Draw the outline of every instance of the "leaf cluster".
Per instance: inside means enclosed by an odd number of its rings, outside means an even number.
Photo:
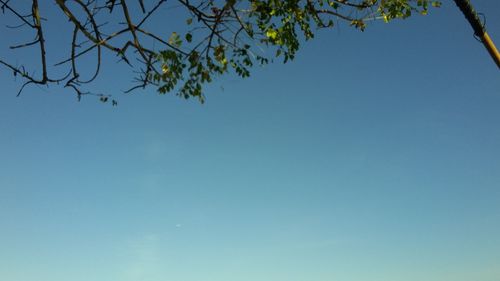
[[[79,98],[83,95],[92,93],[81,89],[82,85],[91,83],[100,73],[103,54],[115,54],[125,66],[129,65],[135,74],[134,83],[126,92],[153,86],[162,94],[174,92],[185,98],[194,97],[204,103],[203,86],[221,75],[232,72],[242,77],[249,77],[253,66],[266,64],[278,58],[286,62],[295,58],[302,42],[313,39],[318,29],[331,28],[342,22],[362,31],[366,29],[367,23],[376,19],[382,19],[387,22],[397,19],[404,19],[414,14],[427,14],[429,7],[439,7],[441,2],[426,0],[248,0],[230,0],[226,1],[204,0],[195,1],[183,0],[157,0],[153,1],[131,0],[55,0],[56,8],[60,10],[73,30],[72,40],[68,47],[68,57],[50,65],[45,54],[51,50],[47,50],[45,21],[51,20],[46,10],[41,9],[37,0],[31,0],[31,11],[23,11],[16,1],[0,0],[0,7],[3,13],[10,13],[19,22],[15,27],[34,34],[34,40],[11,48],[24,48],[38,46],[42,68],[40,77],[26,70],[25,64],[15,65],[0,58],[0,63],[26,80],[20,91],[30,84],[61,84],[74,90]],[[160,9],[170,4],[182,6],[187,16],[184,22],[179,22],[176,30],[167,34],[160,28],[148,27],[147,23],[154,17],[166,18],[167,9]],[[83,80],[78,64],[91,50],[97,50],[97,63],[90,79]],[[67,67],[69,75],[59,78],[52,78],[51,71],[58,67]],[[100,97],[100,101],[108,101],[108,95],[94,94]],[[111,19],[115,19],[115,24],[110,23]],[[110,31],[109,26],[116,27]]]

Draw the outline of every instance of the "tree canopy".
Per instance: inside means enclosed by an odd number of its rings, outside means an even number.
[[[0,7],[9,23],[8,27],[29,35],[32,39],[25,42],[12,42],[11,49],[27,48],[36,54],[38,66],[26,61],[16,62],[0,57],[0,63],[18,77],[24,79],[18,95],[30,84],[44,85],[59,84],[74,91],[79,99],[84,95],[97,95],[103,102],[111,100],[109,95],[88,91],[86,84],[92,83],[100,74],[105,55],[116,55],[125,67],[130,66],[132,83],[126,92],[153,86],[161,93],[174,92],[185,98],[194,97],[204,102],[203,85],[211,81],[217,76],[233,71],[241,77],[248,77],[253,66],[280,60],[286,62],[294,58],[302,42],[312,39],[318,29],[333,28],[341,21],[363,32],[370,20],[380,19],[386,22],[396,19],[403,19],[415,14],[426,14],[431,6],[439,7],[441,2],[428,0],[253,0],[249,1],[235,0],[222,1],[208,0],[191,1],[187,0],[84,0],[24,1],[0,0]],[[55,21],[67,27],[69,42],[56,50],[49,48],[48,39],[55,37],[51,33],[58,33],[63,31],[48,28],[48,24]],[[175,23],[170,29],[158,28],[154,18],[174,19]],[[90,56],[95,62],[94,68],[80,67]],[[58,54],[48,56],[49,52]]]

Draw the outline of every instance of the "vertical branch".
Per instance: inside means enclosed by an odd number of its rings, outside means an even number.
[[[132,20],[130,16],[126,2],[126,0],[121,0],[121,4],[123,11],[125,19],[129,28],[130,32],[132,35],[134,41],[134,45],[144,60],[147,60],[147,56],[144,54],[144,50],[141,45],[137,36],[136,32],[136,28],[132,22]]]
[[[42,28],[40,13],[39,10],[38,0],[33,0],[32,3],[32,15],[34,22],[34,26],[37,31],[37,35],[39,43],[41,56],[42,70],[42,80],[39,82],[46,83],[48,79],[46,60],[45,40]]]

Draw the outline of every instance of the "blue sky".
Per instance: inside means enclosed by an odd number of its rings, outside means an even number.
[[[115,94],[120,104],[116,108],[87,97],[78,103],[72,93],[55,88],[29,88],[19,97],[14,96],[20,84],[5,71],[1,77],[0,116],[0,279],[12,281],[110,281],[148,281],[165,280],[188,281],[332,281],[420,281],[497,281],[500,277],[500,81],[497,68],[481,44],[472,38],[472,31],[456,7],[447,1],[427,16],[385,24],[377,21],[362,34],[345,26],[318,34],[316,40],[304,45],[296,60],[286,65],[275,64],[255,69],[251,78],[243,80],[228,75],[206,88],[207,102],[204,106],[193,100],[186,101],[173,95],[159,96],[151,89],[129,95],[119,94],[129,80],[114,74],[120,72],[115,64],[107,65],[96,87]],[[490,35],[500,45],[499,1],[474,1],[477,10],[485,14]]]

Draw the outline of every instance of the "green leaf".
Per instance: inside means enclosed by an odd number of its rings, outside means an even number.
[[[278,34],[278,32],[276,30],[272,29],[268,29],[266,32],[266,36],[269,38],[275,40]]]
[[[173,32],[170,37],[168,41],[169,44],[175,47],[179,48],[181,46],[182,42],[179,35],[175,32]]]

